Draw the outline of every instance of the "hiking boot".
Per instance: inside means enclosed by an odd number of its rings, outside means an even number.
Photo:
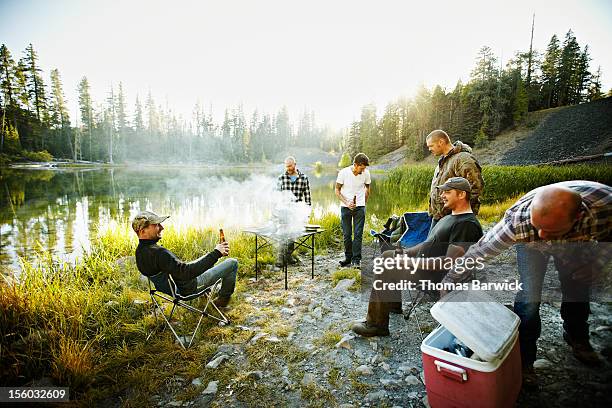
[[[602,362],[599,356],[593,349],[588,339],[573,339],[564,329],[563,336],[564,340],[569,344],[572,349],[573,355],[580,361],[586,365],[593,367],[600,366]]]
[[[522,368],[522,386],[525,391],[535,391],[539,390],[539,380],[537,375],[534,369],[533,364]]]
[[[358,334],[364,337],[385,336],[389,336],[389,332],[388,327],[380,327],[369,324],[366,320],[366,322],[357,323],[352,326],[351,329],[354,333]]]
[[[219,308],[225,308],[227,307],[229,303],[231,298],[229,297],[218,297],[212,302]]]
[[[352,263],[352,267],[356,269],[360,269],[361,268],[360,261],[355,261],[353,262]]]
[[[341,267],[345,267],[351,264],[351,260],[348,260],[346,259],[339,262],[339,263]]]

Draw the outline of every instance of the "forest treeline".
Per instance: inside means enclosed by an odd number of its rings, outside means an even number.
[[[339,131],[316,125],[315,113],[306,109],[297,124],[291,121],[286,106],[273,114],[255,111],[247,115],[241,106],[226,109],[222,123],[215,123],[210,109],[196,102],[191,117],[186,118],[156,102],[150,92],[143,100],[137,94],[130,110],[121,82],[109,89],[104,101],[93,101],[87,76],[82,77],[75,92],[79,108],[76,118],[71,119],[59,69],[51,69],[47,82],[32,43],[24,51],[17,61],[5,45],[0,46],[0,100],[1,112],[0,157],[4,162],[16,159],[49,160],[52,156],[58,158],[115,163],[132,162],[179,163],[261,162],[269,160],[288,147],[317,147],[327,151],[343,150],[350,155],[362,150],[374,159],[407,143],[412,158],[421,159],[427,154],[423,138],[434,128],[444,128],[455,138],[480,147],[504,129],[521,123],[530,111],[591,101],[602,97],[601,69],[591,72],[588,44],[581,48],[570,29],[562,43],[554,34],[544,54],[534,50],[519,52],[502,69],[490,48],[485,46],[478,53],[476,64],[467,83],[458,82],[451,92],[438,85],[431,90],[422,87],[413,98],[400,98],[388,104],[379,118],[375,104],[362,107],[360,120],[352,123],[347,129]]]
[[[381,116],[377,117],[377,107],[371,104],[362,108],[360,120],[352,123],[345,142],[345,150],[351,158],[357,152],[362,151],[375,158],[408,144],[407,152],[413,159],[420,160],[428,154],[425,144],[425,137],[432,129],[445,129],[454,140],[459,139],[471,145],[483,146],[503,130],[523,123],[528,112],[532,111],[593,101],[602,97],[601,68],[591,72],[588,44],[581,48],[573,32],[569,29],[562,43],[555,34],[550,40],[544,53],[534,50],[517,52],[502,69],[490,47],[484,46],[479,50],[474,67],[467,83],[458,82],[453,90],[449,91],[437,85],[431,90],[421,87],[413,98],[400,98],[388,104]]]
[[[60,74],[57,69],[51,69],[48,84],[45,79],[34,47],[30,43],[23,53],[23,57],[16,62],[6,45],[0,46],[0,64],[2,120],[0,150],[6,161],[18,157],[34,160],[50,160],[51,156],[65,159],[119,163],[125,162],[178,163],[258,162],[268,160],[289,146],[317,147],[327,151],[338,150],[342,133],[316,124],[314,112],[305,110],[297,124],[291,122],[287,107],[282,107],[275,115],[254,111],[247,118],[242,106],[226,109],[223,123],[214,123],[211,108],[195,103],[192,117],[185,118],[156,102],[150,92],[144,100],[136,95],[131,115],[128,111],[127,99],[121,82],[110,88],[104,101],[93,101],[88,77],[82,77],[76,90],[79,112],[72,125]]]

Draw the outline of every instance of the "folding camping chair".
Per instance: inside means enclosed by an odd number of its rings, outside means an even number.
[[[213,301],[220,289],[222,280],[218,279],[215,283],[207,287],[199,287],[195,293],[185,296],[178,293],[176,284],[172,277],[168,275],[168,282],[170,289],[170,294],[155,289],[150,278],[148,278],[149,292],[156,320],[157,322],[157,309],[159,308],[162,317],[184,350],[190,347],[196,335],[204,317],[208,317],[222,325],[229,324],[229,320],[215,304]],[[199,318],[187,345],[185,338],[181,338],[177,333],[171,322],[172,317],[177,307],[199,315]],[[202,297],[206,300],[203,308],[198,308],[188,303],[188,302]],[[167,317],[161,305],[165,302],[172,303],[172,309]],[[148,340],[154,332],[151,332],[147,338]]]
[[[384,230],[380,232],[371,230],[370,234],[379,239],[381,249],[381,253],[387,250],[394,249],[399,250],[412,247],[426,240],[431,226],[431,218],[427,212],[407,212],[402,215],[401,218],[396,215],[391,216],[384,226]],[[404,315],[404,319],[408,320],[418,305],[420,304],[427,294],[418,290],[414,298],[409,290],[410,302],[408,311]],[[416,314],[415,316],[422,341],[423,337],[420,328],[420,323]]]

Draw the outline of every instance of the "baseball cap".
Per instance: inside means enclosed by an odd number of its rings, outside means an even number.
[[[137,232],[143,228],[144,228],[151,224],[159,224],[166,220],[170,216],[160,216],[152,212],[148,211],[140,211],[134,218],[132,222],[132,227],[135,232]]]
[[[451,177],[443,184],[436,187],[442,190],[449,190],[453,189],[467,192],[471,192],[471,187],[469,181],[462,177]]]

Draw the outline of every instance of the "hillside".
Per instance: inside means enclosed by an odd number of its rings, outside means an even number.
[[[608,97],[586,104],[548,109],[529,113],[524,125],[505,131],[489,142],[487,147],[473,150],[482,164],[523,165],[544,163],[584,156],[594,155],[612,151],[612,98]],[[407,148],[404,146],[383,156],[377,162],[376,168],[387,169],[414,162],[406,159]],[[436,164],[436,158],[429,156],[420,163]]]

